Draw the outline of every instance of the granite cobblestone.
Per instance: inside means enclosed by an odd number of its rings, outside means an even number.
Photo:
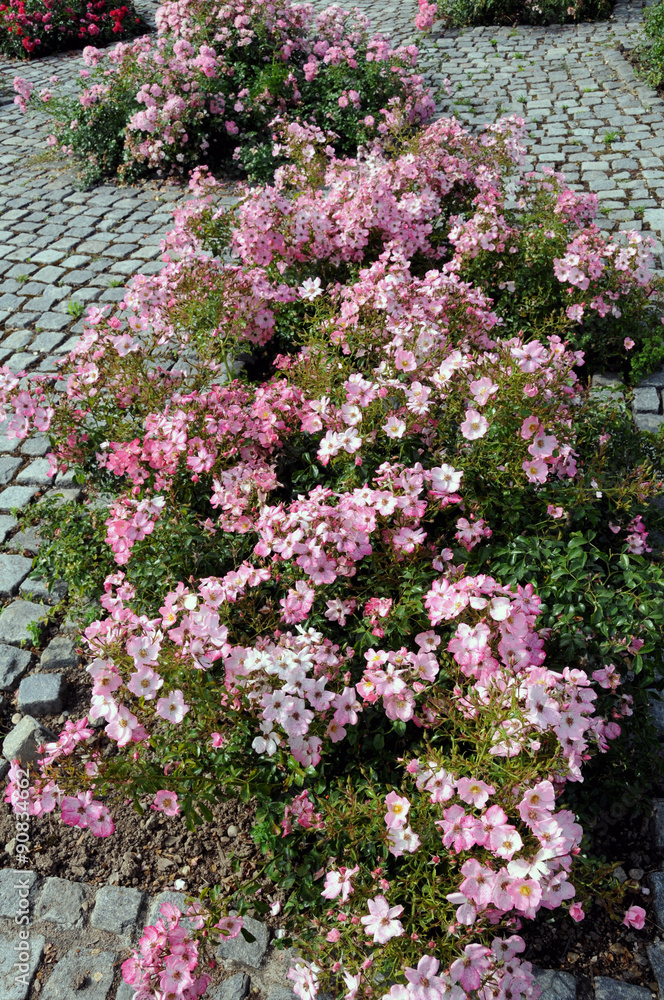
[[[94,887],[67,879],[41,876],[35,872],[17,867],[0,870],[0,995],[3,1000],[27,1000],[28,995],[57,1000],[131,1000],[133,992],[122,980],[119,967],[140,935],[145,922],[157,920],[159,905],[168,900],[185,905],[184,893],[163,892],[153,897],[139,890],[112,885]],[[260,956],[253,945],[245,956],[247,945],[243,938],[229,943],[229,958],[220,965],[221,980],[212,986],[206,996],[232,1000],[242,1000],[252,990],[266,1000],[296,1000],[285,979],[288,966],[283,953],[268,949],[269,930],[264,924],[249,919],[252,933],[261,941]],[[17,939],[14,921],[18,912],[27,914],[29,965],[28,988],[14,995],[14,977],[9,975],[11,965],[8,961]],[[57,951],[55,965],[41,963],[46,940],[54,943]],[[39,985],[29,993],[36,977]]]

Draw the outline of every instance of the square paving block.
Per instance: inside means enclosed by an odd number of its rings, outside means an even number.
[[[130,942],[138,929],[138,920],[147,895],[139,889],[115,886],[104,886],[97,891],[95,904],[91,917],[91,925],[97,929],[107,931]]]
[[[84,916],[83,905],[88,895],[87,887],[63,878],[53,877],[47,877],[45,881],[40,895],[37,900],[34,913],[35,922],[48,921],[56,924],[63,928],[77,928],[83,926]]]
[[[42,957],[45,941],[44,937],[35,933],[29,928],[19,927],[11,936],[0,934],[0,995],[3,1000],[27,1000],[34,977]],[[24,931],[25,937],[20,936],[20,930]]]
[[[74,947],[55,966],[40,996],[41,1000],[106,1000],[110,997],[115,970],[114,965],[119,956],[111,952]]]

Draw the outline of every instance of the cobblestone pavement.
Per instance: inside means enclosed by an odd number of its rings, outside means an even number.
[[[38,332],[27,353],[23,350],[12,360],[15,350],[4,340],[0,341],[0,363],[43,368],[50,367],[49,354],[70,349],[69,335],[81,332],[80,315],[89,304],[121,301],[127,279],[135,273],[154,274],[163,266],[158,245],[172,223],[171,204],[183,196],[180,187],[153,184],[121,189],[111,183],[82,192],[66,158],[54,155],[44,146],[48,128],[21,113],[13,103],[12,79],[17,74],[27,78],[39,89],[55,74],[70,88],[82,67],[80,52],[55,55],[27,63],[0,57],[0,318],[0,325],[5,331],[20,330]],[[146,19],[151,20],[151,5],[139,4]],[[27,347],[29,339],[25,333],[19,338]]]
[[[635,46],[644,0],[616,4],[610,21],[569,26],[529,27],[480,27],[462,31],[436,30],[423,42],[412,26],[416,4],[411,0],[355,0],[381,30],[404,43],[414,41],[420,43],[422,70],[436,89],[438,114],[453,115],[473,128],[514,112],[525,118],[528,129],[528,168],[547,166],[564,172],[571,186],[592,190],[598,195],[602,214],[599,224],[604,228],[650,230],[658,242],[657,251],[661,255],[664,225],[664,102],[655,91],[636,78],[628,55]]]
[[[641,3],[618,4],[611,21],[577,26],[507,29],[474,29],[454,38],[450,33],[431,41],[443,57],[434,79],[438,83],[443,72],[450,78],[451,96],[440,107],[472,125],[493,120],[500,114],[517,112],[527,119],[529,168],[551,167],[564,172],[569,183],[597,193],[604,228],[650,229],[658,241],[657,253],[662,253],[661,237],[664,233],[664,100],[636,78],[627,56],[635,43]]]
[[[161,906],[166,901],[184,908],[185,894],[166,891],[152,897],[137,889],[110,885],[95,889],[85,884],[54,877],[41,878],[33,872],[17,868],[5,868],[0,873],[0,997],[4,1000],[22,1000],[38,996],[43,1000],[131,1000],[135,991],[122,982],[120,965],[130,953],[129,946],[135,945],[145,923],[155,923]],[[218,956],[223,962],[222,980],[208,988],[206,995],[211,1000],[242,1000],[249,992],[258,990],[266,1000],[298,1000],[286,986],[287,953],[268,949],[269,935],[267,926],[245,917],[245,925],[255,939],[251,944],[240,937],[219,946]]]
[[[527,28],[479,28],[461,32],[436,30],[423,41],[414,30],[415,0],[356,0],[378,29],[400,41],[421,43],[423,69],[437,90],[439,115],[454,114],[473,128],[514,111],[527,118],[529,166],[562,169],[571,183],[597,192],[602,209],[601,226],[650,230],[659,240],[664,236],[664,100],[636,79],[628,58],[638,29],[642,0],[618,4],[610,21],[573,27]],[[172,204],[184,195],[181,188],[155,184],[121,189],[112,184],[81,192],[66,160],[45,153],[46,127],[26,118],[13,106],[12,76],[26,75],[39,89],[55,74],[71,87],[81,65],[79,53],[53,56],[27,64],[0,58],[0,362],[16,370],[51,370],[58,356],[70,349],[81,330],[80,311],[90,303],[119,301],[130,275],[156,273],[161,266],[159,242],[170,226]],[[0,1000],[128,1000],[134,992],[121,983],[119,965],[144,924],[155,919],[162,898],[174,899],[174,892],[151,898],[138,890],[111,885],[99,888],[11,868],[0,869]],[[64,592],[49,593],[44,583],[26,580],[38,542],[33,531],[19,532],[12,509],[24,507],[53,485],[47,478],[46,439],[38,436],[21,444],[0,437],[0,659],[0,697],[15,697],[19,718],[3,746],[4,757],[31,760],[41,736],[39,718],[67,707],[64,671],[78,663],[75,646],[65,628],[37,658],[20,645],[33,643],[29,629]],[[296,1000],[286,985],[284,956],[270,947],[268,929],[254,921],[255,944],[238,941],[224,944],[219,983],[207,993],[216,1000],[242,1000],[250,990],[265,1000]],[[662,421],[663,371],[649,378],[635,394],[635,417],[640,428],[655,429]],[[596,1000],[651,1000],[651,990],[599,977],[595,982]],[[545,1000],[575,1000],[577,985],[571,974],[540,971]],[[658,922],[664,930],[664,872],[647,876]],[[664,999],[664,944],[658,940],[649,948],[652,971]],[[655,804],[654,830],[658,848],[664,852],[664,800]],[[60,475],[54,485],[71,498],[79,495],[72,482]],[[153,21],[154,0],[140,0],[145,18]],[[9,766],[0,759],[0,778]]]

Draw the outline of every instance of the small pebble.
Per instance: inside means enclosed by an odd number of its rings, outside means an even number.
[[[630,878],[639,881],[643,878],[644,874],[643,870],[639,868],[631,868],[628,873]]]
[[[180,891],[186,889],[187,883],[182,879],[176,879],[173,884],[174,889]]]
[[[21,713],[17,712],[12,715],[11,721],[13,725],[16,725],[21,721],[22,717],[23,717]]]
[[[227,833],[228,837],[233,838],[237,837],[239,833],[238,827],[233,824],[227,828]]]
[[[5,850],[8,855],[13,855],[15,848],[16,843],[15,838],[11,838],[5,845]]]
[[[622,884],[627,880],[627,875],[622,867],[619,867],[614,870],[613,874],[617,881]]]

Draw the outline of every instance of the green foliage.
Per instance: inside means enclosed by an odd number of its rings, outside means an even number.
[[[664,2],[660,1],[645,9],[643,16],[643,37],[636,50],[641,74],[652,87],[660,87],[664,82]]]
[[[507,545],[487,548],[486,559],[495,575],[506,582],[523,585],[530,583],[543,601],[541,627],[551,630],[546,644],[554,660],[562,666],[577,663],[581,659],[597,669],[605,662],[625,654],[630,635],[637,635],[645,641],[638,653],[629,659],[635,674],[645,670],[649,680],[653,679],[652,669],[653,659],[658,652],[664,625],[664,569],[648,557],[621,553],[619,544],[616,551],[604,551],[595,544],[595,532],[562,531],[559,539],[539,538],[534,535],[516,537]]]
[[[72,299],[68,304],[67,310],[70,315],[77,319],[81,317],[85,311],[85,305],[81,302],[77,300]]]
[[[508,335],[523,335],[529,339],[556,334],[568,341],[572,349],[584,351],[585,362],[584,375],[588,378],[595,373],[615,372],[633,384],[646,374],[661,366],[664,361],[664,339],[661,318],[661,306],[664,284],[659,276],[652,277],[653,295],[636,288],[629,295],[619,295],[619,316],[615,316],[609,311],[603,316],[585,307],[581,323],[574,321],[566,313],[566,308],[578,299],[570,297],[571,286],[556,276],[555,263],[569,252],[570,228],[556,207],[555,195],[540,189],[532,192],[524,207],[510,209],[504,213],[507,223],[513,227],[513,238],[503,250],[481,249],[465,261],[461,273],[489,295]],[[605,283],[610,297],[617,287],[615,273]],[[636,346],[627,354],[623,343],[629,337]]]
[[[439,15],[452,26],[463,27],[474,25],[505,24],[547,24],[570,23],[603,19],[610,15],[612,7],[610,0],[577,0],[571,3],[566,0],[528,0],[524,3],[519,0],[438,0]]]
[[[177,513],[158,521],[154,533],[136,544],[136,556],[125,569],[127,581],[137,589],[136,606],[142,611],[157,612],[164,594],[181,580],[210,575],[221,575],[246,557],[251,548],[243,536],[224,535],[216,539],[201,527],[201,509],[210,509],[203,501],[204,489],[183,493]],[[33,571],[37,577],[67,581],[74,603],[96,601],[104,590],[104,579],[118,569],[106,540],[106,524],[112,499],[108,494],[101,503],[83,504],[72,501],[61,503],[54,499],[44,500],[27,511],[21,520],[24,526],[37,523],[44,542],[35,558]]]
[[[33,571],[36,575],[52,580],[65,580],[68,584],[74,599],[96,597],[103,592],[103,582],[106,576],[113,571],[114,563],[105,541],[104,508],[66,501],[54,497],[43,500],[25,511],[21,520],[22,528],[38,523],[40,534],[44,541],[33,563]]]
[[[123,179],[129,183],[141,174],[133,169],[131,159],[125,157],[125,130],[128,118],[139,108],[135,101],[130,78],[116,77],[113,91],[103,103],[95,103],[90,108],[82,109],[78,103],[69,97],[54,96],[49,103],[58,136],[72,153],[79,165],[79,174],[83,185],[91,185],[123,168]],[[56,125],[60,121],[69,123],[76,120],[77,126],[61,132]]]
[[[40,644],[42,631],[40,622],[31,621],[26,625],[26,629],[32,640],[33,646],[39,646]],[[47,616],[45,613],[45,619]]]

